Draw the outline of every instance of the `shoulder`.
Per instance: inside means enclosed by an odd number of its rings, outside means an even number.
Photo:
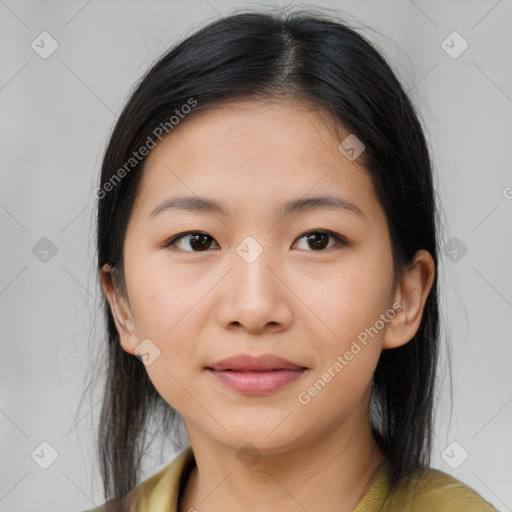
[[[111,499],[101,505],[94,508],[82,511],[83,512],[144,512],[142,511],[166,512],[170,503],[176,505],[178,496],[180,482],[185,470],[190,468],[194,463],[193,453],[189,444],[187,447],[178,454],[172,462],[139,484],[129,493],[125,496]]]
[[[488,502],[473,489],[461,481],[448,474],[436,469],[431,468],[413,479],[406,485],[400,487],[387,495],[385,510],[396,510],[416,512],[430,512],[434,510],[441,510],[445,512],[497,512],[496,508]]]

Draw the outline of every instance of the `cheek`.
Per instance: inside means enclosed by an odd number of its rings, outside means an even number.
[[[193,309],[198,300],[204,293],[199,285],[193,286],[191,282],[183,282],[183,276],[150,254],[142,254],[132,253],[132,258],[127,263],[126,279],[138,335],[142,337],[153,337],[161,343],[167,343],[177,336],[176,332],[183,328],[183,320]]]
[[[171,406],[181,411],[182,405],[191,398],[184,389],[190,388],[189,375],[201,363],[197,358],[197,345],[200,338],[201,322],[197,315],[199,297],[192,293],[183,293],[181,287],[169,283],[168,277],[155,269],[143,273],[139,267],[139,272],[131,274],[132,280],[128,284],[131,294],[130,298],[135,321],[136,334],[139,341],[149,339],[153,345],[150,345],[157,355],[146,368],[149,377],[156,389]]]
[[[362,271],[359,277],[325,281],[311,297],[308,306],[318,314],[322,321],[318,324],[322,331],[322,336],[312,333],[312,339],[316,339],[315,350],[319,356],[319,363],[305,383],[296,399],[302,412],[316,418],[321,418],[318,428],[347,417],[359,406],[371,383],[382,349],[382,342],[386,325],[381,319],[381,314],[386,314],[388,288],[379,286]]]
[[[178,294],[176,290],[166,287],[161,283],[149,283],[141,289],[141,291],[133,301],[133,307],[138,333],[145,337],[153,337],[161,343],[167,340],[172,339],[178,326],[190,308],[187,301]]]
[[[388,321],[393,317],[387,314],[392,277],[391,259],[384,260],[373,255],[386,253],[367,251],[367,257],[361,252],[345,260],[338,272],[330,272],[330,276],[321,278],[315,287],[305,288],[300,292],[307,298],[307,305],[321,321],[316,323],[322,335],[317,331],[311,333],[312,339],[316,339],[315,350],[319,356],[319,364],[303,389],[304,394],[301,403],[307,402],[307,411],[325,415],[330,403],[338,404],[338,411],[331,411],[333,415],[346,413],[358,404],[371,383],[374,371],[382,350],[382,342],[387,324],[381,319],[383,314]]]
[[[148,286],[146,297],[140,296],[133,308],[136,320],[136,326],[139,339],[149,338],[159,347],[161,357],[159,362],[174,371],[175,366],[184,373],[186,369],[183,364],[185,360],[189,365],[194,362],[193,355],[200,336],[201,328],[201,321],[194,313],[198,307],[195,297],[185,297],[181,294],[158,285],[150,290]]]
[[[391,276],[383,266],[378,273],[378,266],[373,266],[365,262],[354,262],[353,266],[348,264],[338,272],[331,272],[331,276],[318,280],[314,287],[310,281],[303,281],[303,288],[298,290],[298,295],[305,298],[304,302],[319,320],[318,325],[322,332],[323,343],[327,342],[327,346],[333,349],[340,350],[367,329],[372,327],[386,311],[388,307],[391,282]]]
[[[195,382],[191,378],[199,367],[200,361],[197,357],[197,347],[200,336],[201,326],[194,314],[197,299],[191,295],[185,296],[177,290],[165,285],[161,280],[157,280],[142,288],[134,305],[134,311],[139,339],[149,338],[158,348],[159,354],[150,365],[146,366],[147,373],[156,390],[169,405],[178,411],[183,416],[187,418],[191,408],[190,395],[199,396],[194,389]]]

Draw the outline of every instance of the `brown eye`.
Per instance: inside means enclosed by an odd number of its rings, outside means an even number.
[[[207,250],[211,248],[211,243],[214,239],[210,236],[205,233],[199,232],[189,232],[178,235],[165,244],[165,247],[175,246],[179,245],[178,243],[184,242],[180,249],[186,252],[202,252]],[[193,250],[188,250],[191,248]],[[189,249],[185,248],[188,247]]]
[[[326,249],[330,249],[336,245],[346,245],[346,241],[339,235],[333,232],[326,230],[316,230],[305,233],[298,240],[305,239],[307,246],[315,252],[320,252]],[[332,239],[336,242],[332,245],[328,246],[329,242],[329,239]]]

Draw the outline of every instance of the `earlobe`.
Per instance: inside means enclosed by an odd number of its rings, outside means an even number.
[[[401,281],[397,287],[394,302],[398,302],[401,306],[401,309],[389,323],[383,341],[383,349],[395,348],[404,345],[414,337],[420,326],[425,304],[433,284],[435,273],[435,264],[431,254],[427,251],[421,248],[416,254],[412,263],[404,271]]]
[[[117,290],[113,280],[113,270],[110,265],[106,264],[100,270],[100,275],[101,285],[110,307],[110,311],[113,316],[120,339],[121,346],[128,353],[133,354],[138,343],[135,329],[135,325],[131,309],[126,298]]]

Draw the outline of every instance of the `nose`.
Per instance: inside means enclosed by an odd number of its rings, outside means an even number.
[[[242,330],[252,334],[265,333],[276,333],[289,328],[293,318],[291,303],[293,296],[286,278],[284,267],[276,263],[270,252],[264,250],[254,261],[248,260],[238,254],[234,255],[232,269],[223,281],[222,286],[220,304],[217,310],[217,320],[226,330]]]

